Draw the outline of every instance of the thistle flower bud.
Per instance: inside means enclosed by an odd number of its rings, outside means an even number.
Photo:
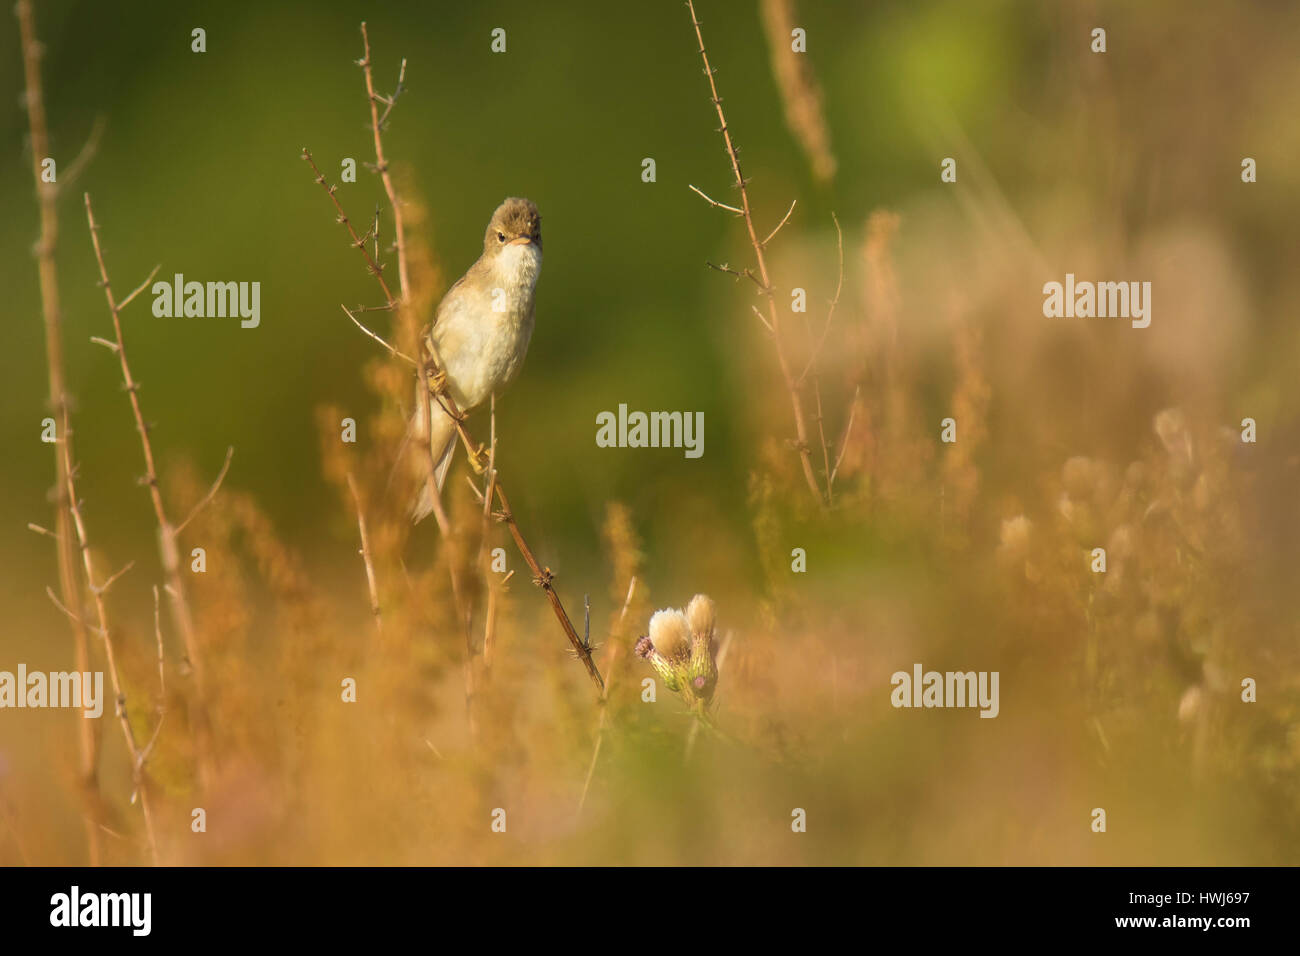
[[[716,626],[716,610],[713,601],[705,595],[697,594],[684,612],[675,608],[657,611],[650,620],[648,635],[635,644],[635,653],[652,665],[669,690],[680,693],[692,708],[705,708],[712,697],[718,678],[713,637]]]
[[[693,643],[691,656],[687,668],[687,674],[690,696],[706,702],[711,699],[717,680],[717,669],[708,640],[701,635],[697,635]]]
[[[684,614],[679,610],[664,609],[657,612],[651,619],[649,627],[649,638],[658,654],[669,660],[678,660],[688,657],[690,646],[690,626]]]
[[[649,661],[669,690],[675,692],[681,692],[682,686],[680,668],[656,652],[652,652]]]
[[[716,609],[713,601],[707,596],[703,594],[696,594],[692,599],[685,612],[692,634],[696,639],[703,638],[706,643],[712,640],[716,621]]]

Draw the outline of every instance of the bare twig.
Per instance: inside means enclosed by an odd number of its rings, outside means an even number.
[[[55,607],[75,622],[93,632],[96,630],[76,614],[65,606],[58,598],[53,589],[47,586],[45,590],[48,597]]]
[[[233,446],[228,446],[227,453],[221,470],[206,494],[193,508],[189,514],[176,528],[176,534],[180,534],[200,512],[216,495],[229,469],[233,454]]]
[[[842,230],[836,217],[832,212],[832,217],[836,227],[837,233],[838,267],[838,279],[836,293],[829,306],[826,319],[817,342],[811,352],[808,361],[798,379],[798,384],[802,385],[805,380],[814,367],[825,344],[836,307],[840,298],[843,282],[844,268]]]
[[[161,698],[165,701],[166,691],[164,649],[162,635],[160,613],[160,597],[158,585],[152,587],[154,602],[155,635],[158,653],[158,666]]]
[[[790,399],[796,431],[796,446],[806,482],[815,499],[821,504],[826,503],[813,469],[808,438],[808,429],[801,396],[792,375],[780,333],[780,321],[774,298],[770,293],[772,286],[766,261],[763,242],[759,240],[753,219],[746,181],[740,167],[737,150],[732,139],[714,77],[715,72],[709,63],[702,35],[701,25],[695,13],[692,0],[687,0],[711,94],[711,98],[720,122],[719,130],[723,138],[735,182],[741,197],[741,213],[754,251],[761,287],[769,292],[767,299],[768,318],[780,372]]]
[[[425,459],[426,480],[435,518],[439,526],[442,539],[447,548],[447,567],[458,617],[463,627],[466,656],[464,666],[466,712],[472,738],[477,737],[477,726],[474,705],[476,694],[473,665],[472,610],[458,573],[456,554],[451,546],[452,528],[442,503],[440,490],[437,485],[437,466],[428,436],[418,441]],[[429,378],[429,363],[421,362],[418,367],[420,401],[424,403],[423,414],[429,428],[429,435],[433,434],[432,393]],[[454,402],[448,394],[445,400],[454,406]],[[444,396],[439,396],[440,404]]]
[[[860,394],[860,384],[855,389],[854,395],[850,405],[850,411],[840,444],[840,449],[830,475],[829,484],[833,484],[847,449],[849,437],[851,433]]]
[[[64,172],[60,187],[67,188],[75,184],[93,159],[98,149],[106,124],[106,118],[101,114],[96,116],[89,137],[78,154]]]
[[[132,561],[112,575],[100,586],[100,590],[106,592],[119,578],[132,569],[134,565],[134,561]]]
[[[113,578],[101,585],[96,585],[96,576],[84,520],[82,516],[75,488],[75,474],[67,441],[61,440],[65,461],[65,469],[69,507],[81,552],[86,582],[95,607],[99,633],[103,643],[106,661],[115,696],[115,711],[131,758],[133,782],[140,801],[150,853],[155,865],[159,863],[156,829],[147,786],[143,771],[144,758],[127,714],[127,702],[119,671],[113,636],[110,630],[105,602],[105,594]],[[70,424],[65,410],[61,429],[65,439],[70,434]]]
[[[58,240],[57,185],[43,182],[41,161],[49,155],[48,129],[39,63],[42,47],[37,38],[31,0],[18,0],[15,11],[19,23],[33,173],[40,214],[40,235],[34,250],[37,261],[48,376],[48,403],[55,420],[62,426],[68,404],[63,357],[62,318],[55,257]],[[56,449],[55,516],[59,586],[64,606],[80,606],[81,594],[76,549],[65,491],[64,457]],[[97,793],[98,740],[91,721],[76,720],[80,783],[89,803]],[[89,671],[89,643],[86,629],[79,617],[71,617],[75,668],[80,672]],[[89,814],[83,814],[90,865],[99,865],[101,848],[98,831]]]
[[[541,568],[518,527],[502,485],[498,482],[496,486],[496,494],[502,509],[501,518],[506,524],[522,556],[532,572],[534,583],[543,589],[563,630],[575,653],[582,662],[599,692],[603,694],[604,682],[592,658],[590,650],[584,646],[566,612],[554,588],[554,576],[549,568]]]
[[[382,634],[382,617],[376,578],[361,499],[352,473],[348,472],[346,476],[347,483],[355,504],[359,529],[361,548],[360,552],[363,558],[372,613],[378,633]]]
[[[585,779],[578,806],[579,814],[583,809],[602,747],[608,724],[608,686],[601,694],[601,713],[593,753]],[[619,616],[618,624],[620,628],[626,617],[636,586],[637,579],[634,574],[630,580],[627,595]],[[611,641],[611,650],[606,660],[606,671],[612,675],[612,658],[618,645]]]
[[[393,356],[402,360],[414,367],[418,366],[417,362],[392,346],[386,341],[363,324],[357,319],[353,311],[342,305],[340,306],[354,324],[364,333],[383,347]]]
[[[394,306],[397,301],[383,276],[383,268],[371,255],[366,246],[365,239],[357,234],[352,224],[335,195],[337,187],[328,185],[323,174],[316,165],[308,149],[304,148],[301,157],[308,162],[316,176],[316,182],[322,186],[336,208],[339,222],[345,225],[353,241],[353,245],[361,251],[366,260],[369,269],[379,282],[384,293],[389,307]]]
[[[105,296],[111,314],[117,347],[116,354],[138,432],[145,465],[144,477],[159,529],[159,549],[172,616],[179,632],[195,680],[195,707],[201,775],[207,780],[211,772],[206,719],[204,669],[193,619],[180,569],[177,526],[170,520],[162,497],[155,456],[139,394],[139,384],[132,372],[125,347],[121,313],[124,304],[137,293],[119,303],[114,295],[104,256],[90,194],[84,196],[88,225]]]
[[[398,97],[405,91],[404,83],[407,61],[404,57],[401,62],[397,87],[394,92],[390,97],[377,96],[378,100],[386,104],[385,112],[380,116],[378,124],[381,129],[386,128],[387,120]]]
[[[717,208],[721,208],[731,212],[737,215],[744,215],[744,210],[718,202],[693,185],[687,184],[689,188],[700,196],[711,205]]]
[[[837,232],[838,264],[838,279],[835,295],[829,304],[826,321],[821,338],[800,380],[811,371],[812,375],[819,438],[823,455],[826,501],[829,506],[833,500],[833,470],[830,463],[830,453],[826,435],[820,383],[816,363],[817,354],[824,342],[842,291],[843,281],[843,250],[842,233],[837,218],[832,214]],[[805,331],[810,337],[811,333],[810,323],[805,311],[804,316]]]
[[[364,49],[364,57],[360,64],[363,68],[372,121],[372,126],[376,156],[376,167],[382,181],[393,211],[395,239],[397,248],[400,294],[403,302],[409,293],[410,286],[408,275],[402,209],[393,185],[383,147],[381,129],[383,124],[378,113],[378,104],[381,100],[374,90],[371,55],[366,24],[363,20],[361,27]],[[405,72],[405,60],[403,60],[398,85],[398,91],[388,100],[383,119],[385,122],[393,104],[401,90]]]
[[[159,738],[166,715],[165,657],[161,626],[160,603],[160,595],[158,585],[153,586],[155,636],[158,655],[158,670],[160,689],[160,693],[158,709],[158,719],[153,734],[141,754],[140,760],[141,768],[152,752]]]
[[[746,278],[752,281],[761,295],[770,295],[771,291],[755,273],[749,268],[738,270],[731,267],[726,263],[718,264],[706,260],[706,265],[715,270],[732,276],[737,279]]]
[[[766,238],[762,240],[762,246],[766,247],[776,235],[784,226],[790,218],[797,203],[797,199],[791,201],[792,202],[786,214],[773,230],[770,232]]]
[[[482,654],[485,671],[490,671],[494,653],[499,595],[505,582],[496,580],[491,569],[490,551],[491,507],[495,492],[496,476],[495,466],[497,442],[495,419],[495,393],[490,398],[490,417],[488,462],[485,474],[484,491],[478,495],[483,506],[480,551],[480,562],[483,578],[487,588],[487,605],[485,611],[483,649]]]
[[[131,292],[118,303],[116,308],[119,313],[132,301],[141,294],[144,290],[150,286],[161,267],[161,264],[157,264],[151,271],[145,279]]]

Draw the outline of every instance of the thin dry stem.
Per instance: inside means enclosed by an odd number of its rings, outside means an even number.
[[[56,422],[62,423],[68,404],[64,368],[61,309],[55,255],[58,241],[57,184],[42,182],[42,160],[49,155],[48,129],[39,63],[42,49],[36,35],[31,0],[19,0],[14,11],[19,21],[33,173],[40,215],[40,235],[34,251],[37,261],[48,376],[48,403]],[[76,550],[65,492],[66,481],[63,458],[55,449],[56,476],[54,502],[59,588],[65,605],[80,605]],[[80,782],[87,805],[94,802],[98,789],[98,740],[91,722],[80,719],[76,721]],[[79,672],[89,671],[89,642],[84,624],[75,616],[71,617],[75,669]],[[89,814],[83,814],[90,866],[99,866],[102,848],[98,830]],[[82,151],[88,160],[92,152]]]
[[[491,504],[495,493],[496,473],[495,466],[497,443],[495,419],[495,393],[490,399],[490,420],[488,462],[485,474],[484,491],[479,495],[482,505],[482,521],[480,541],[480,563],[487,590],[487,602],[485,612],[483,648],[482,654],[485,671],[490,671],[495,643],[499,593],[504,583],[495,579],[491,567],[490,554]]]
[[[499,516],[506,524],[521,555],[532,572],[534,583],[543,589],[561,626],[575,653],[582,662],[600,694],[604,692],[604,682],[592,658],[590,649],[583,644],[566,612],[554,588],[554,576],[550,569],[541,567],[538,563],[517,525],[503,487],[498,480],[496,487],[496,495],[502,510]],[[462,430],[462,440],[468,440],[468,435]]]
[[[194,507],[186,518],[175,529],[178,536],[215,496],[224,480],[228,472],[233,455],[233,446],[228,446],[227,453],[221,470],[206,494]]]
[[[74,621],[91,632],[95,632],[94,628],[86,623],[83,619],[68,608],[59,600],[53,589],[47,586],[46,591],[47,596],[57,609]]]
[[[90,195],[86,192],[84,199],[89,229],[105,296],[112,318],[120,368],[139,436],[146,470],[144,477],[159,529],[159,548],[170,608],[194,676],[196,724],[199,729],[200,773],[207,780],[211,773],[211,754],[208,746],[203,662],[187,594],[181,574],[177,537],[178,529],[169,518],[161,493],[155,456],[139,394],[140,387],[131,370],[125,346],[121,314],[123,306],[136,292],[119,304],[114,295],[104,256]]]
[[[759,240],[753,219],[746,181],[743,175],[714,77],[715,72],[710,65],[703,40],[700,22],[696,16],[692,0],[687,3],[699,45],[699,50],[710,87],[711,99],[720,121],[720,128],[736,185],[741,195],[741,214],[754,251],[758,272],[758,281],[767,299],[768,322],[781,375],[790,399],[796,432],[796,445],[806,483],[819,505],[826,503],[813,469],[806,417],[801,396],[792,374],[780,332],[780,319],[772,291],[772,285],[766,261],[763,242]]]
[[[792,201],[786,214],[773,230],[770,232],[766,238],[762,240],[762,244],[765,248],[789,220],[797,203],[797,199]]]
[[[158,586],[154,584],[152,588],[154,603],[154,614],[155,634],[158,657],[158,669],[160,692],[157,723],[149,742],[142,751],[141,764],[147,760],[158,740],[165,720],[166,708],[165,655],[161,628],[160,595]]]
[[[838,278],[836,292],[829,305],[825,324],[821,338],[800,380],[811,371],[812,375],[819,438],[823,457],[826,501],[829,506],[833,501],[833,478],[834,470],[831,465],[829,446],[827,441],[819,376],[816,363],[818,354],[829,330],[834,313],[839,301],[843,285],[843,250],[842,231],[836,217],[832,214],[837,232],[838,266]],[[810,334],[809,320],[805,311],[804,322],[806,331]]]
[[[72,162],[63,173],[63,181],[59,185],[63,188],[67,188],[75,184],[93,159],[97,152],[107,122],[103,115],[97,115],[94,121],[91,132],[82,148]]]
[[[358,320],[353,311],[342,305],[340,306],[349,318],[362,332],[385,348],[391,355],[404,361],[413,367],[417,367],[419,363],[391,345],[385,340]]]
[[[827,339],[836,307],[840,299],[843,283],[844,267],[842,231],[837,216],[832,212],[832,217],[837,231],[838,277],[836,293],[829,306],[826,319],[823,325],[822,331],[798,380],[798,384],[802,385],[809,374],[814,368]]]
[[[338,221],[344,224],[353,241],[352,245],[360,250],[365,258],[370,272],[375,276],[385,294],[387,307],[393,308],[398,300],[393,294],[383,276],[383,267],[374,258],[367,249],[364,237],[358,235],[349,218],[335,195],[337,187],[328,185],[323,174],[316,165],[309,150],[304,147],[301,157],[308,162],[316,176],[316,182],[320,184],[337,210]]]
[[[96,576],[85,524],[77,497],[75,483],[75,471],[66,437],[70,434],[70,424],[65,411],[62,426],[64,438],[60,443],[63,449],[67,491],[70,511],[82,557],[85,579],[95,607],[97,623],[115,696],[115,711],[131,758],[133,783],[140,801],[150,853],[155,866],[160,862],[156,834],[156,828],[144,771],[145,756],[138,744],[127,713],[127,703],[118,666],[114,639],[109,627],[105,598],[108,588],[120,573],[102,584],[96,585]]]
[[[856,413],[860,392],[860,385],[855,386],[854,395],[850,403],[850,410],[845,428],[841,439],[839,452],[830,474],[829,482],[832,486],[846,452]]]
[[[371,608],[375,623],[377,633],[382,635],[383,630],[381,609],[376,578],[363,507],[353,474],[349,471],[346,476],[347,483],[355,504],[357,515],[361,547],[360,551],[364,563]]]
[[[578,806],[578,813],[582,812],[596,768],[608,724],[608,709],[606,705],[608,697],[608,687],[602,690],[601,701],[601,711],[593,753],[585,779]],[[619,616],[620,628],[626,616],[636,587],[637,579],[634,574],[630,580],[627,595]],[[612,674],[613,641],[611,643],[611,651],[606,663],[607,672]]]
[[[464,665],[465,695],[466,711],[472,739],[477,737],[477,727],[474,704],[476,693],[473,664],[474,653],[472,638],[472,610],[457,570],[457,558],[451,545],[453,528],[442,504],[436,478],[436,463],[430,441],[420,440],[421,452],[426,458],[425,466],[433,510],[446,550],[448,572],[458,616],[463,628],[466,655]],[[429,383],[428,362],[418,365],[420,399],[424,404],[423,413],[432,433],[432,390]],[[455,404],[448,394],[445,401]]]
[[[402,208],[393,185],[383,147],[381,132],[382,123],[378,113],[378,103],[382,100],[375,92],[373,81],[371,54],[366,23],[362,21],[360,30],[363,38],[364,58],[361,63],[364,73],[371,116],[376,158],[376,168],[380,176],[393,211],[395,238],[397,248],[400,294],[403,301],[410,292],[403,221]],[[388,103],[383,118],[385,122],[398,93],[384,102]],[[405,73],[405,60],[403,60],[398,88],[400,92]]]
[[[714,200],[694,185],[688,184],[688,187],[703,198],[713,207],[724,209],[738,215],[743,215],[744,211],[736,207],[724,204]]]

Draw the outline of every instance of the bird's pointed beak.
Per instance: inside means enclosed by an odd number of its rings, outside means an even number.
[[[525,245],[530,244],[532,240],[529,236],[521,236],[509,241],[508,245]]]

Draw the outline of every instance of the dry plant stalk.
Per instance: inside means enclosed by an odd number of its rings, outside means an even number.
[[[40,213],[40,235],[34,252],[37,259],[48,374],[48,402],[56,422],[62,427],[68,404],[64,371],[61,311],[55,257],[58,239],[57,184],[42,181],[42,161],[49,154],[48,129],[39,64],[42,48],[36,36],[31,0],[19,0],[14,11],[19,21],[25,82],[25,104],[27,109],[34,177]],[[65,607],[80,607],[81,597],[76,552],[66,494],[66,478],[64,459],[56,447],[55,528],[60,596]],[[77,733],[80,783],[87,798],[92,798],[97,790],[97,742],[94,728],[89,721],[79,720]],[[87,631],[79,617],[71,617],[75,670],[83,673],[89,670],[89,649]],[[97,866],[100,861],[99,830],[87,814],[85,824],[91,866]],[[93,152],[93,139],[65,175],[66,184]]]
[[[783,106],[787,124],[807,156],[815,178],[825,184],[835,176],[837,162],[830,145],[830,137],[822,107],[822,91],[810,69],[805,55],[795,53],[791,46],[792,32],[797,25],[793,0],[761,0],[760,9],[771,52],[772,66]]]
[[[495,394],[490,401],[488,461],[484,476],[484,492],[479,493],[471,480],[470,484],[480,499],[482,506],[482,524],[480,532],[480,547],[479,562],[487,590],[482,655],[485,673],[490,674],[496,643],[496,622],[500,597],[514,571],[509,572],[503,580],[497,581],[491,569],[491,558],[489,545],[492,516],[491,504],[495,494],[496,472],[495,466],[497,443],[495,416]]]
[[[601,751],[609,722],[608,697],[608,686],[602,690],[600,717],[597,728],[596,740],[577,808],[579,815],[583,810]],[[634,575],[630,581],[628,591],[619,616],[618,624],[620,628],[625,619],[636,588],[637,580]],[[611,674],[612,681],[614,657],[617,653],[617,646],[611,642],[611,648],[607,655],[606,672]]]
[[[148,288],[160,267],[156,266],[144,281],[119,302],[113,292],[104,257],[90,194],[86,192],[84,199],[89,229],[103,288],[114,326],[115,342],[103,343],[116,354],[140,439],[146,470],[144,478],[159,528],[159,548],[167,594],[174,621],[179,631],[194,678],[194,690],[200,775],[208,782],[213,771],[206,711],[203,666],[192,615],[180,569],[177,535],[215,495],[227,474],[233,450],[228,448],[224,465],[208,492],[178,526],[170,521],[162,498],[155,457],[139,395],[140,386],[130,368],[124,341],[121,313],[126,306]]]
[[[382,144],[382,125],[387,112],[381,118],[376,103],[383,102],[390,108],[396,96],[384,98],[374,92],[370,48],[365,23],[362,28],[365,55],[359,63],[366,75],[367,92],[371,101],[371,125],[376,147],[377,169],[394,212],[402,298],[395,297],[383,275],[383,267],[366,248],[367,237],[357,233],[336,195],[337,187],[329,185],[306,147],[301,153],[337,211],[338,219],[347,229],[354,246],[360,250],[385,295],[387,309],[401,308],[408,290],[405,285],[405,241],[400,222],[401,201],[392,182]],[[493,464],[492,476],[487,486],[502,508],[492,516],[507,526],[519,552],[532,573],[534,583],[543,589],[555,615],[573,650],[584,665],[599,694],[603,694],[604,682],[592,658],[590,649],[578,635],[553,587],[554,573],[539,564],[518,526]],[[443,366],[435,352],[427,361],[417,361],[395,348],[359,321],[353,311],[343,307],[346,314],[366,335],[377,342],[393,356],[416,367],[421,381],[421,395],[435,398],[455,423],[459,437],[467,453],[473,460],[482,461],[486,457],[483,446],[472,438],[464,424],[466,417],[444,386],[436,391],[429,387],[429,369],[439,374]],[[450,525],[442,526],[445,515],[439,523],[445,541],[449,538]],[[469,612],[462,611],[468,631]],[[489,511],[491,498],[485,498]]]
[[[799,385],[811,374],[816,408],[816,418],[824,466],[826,504],[832,504],[834,479],[852,426],[852,405],[841,445],[841,453],[833,468],[830,459],[830,448],[826,436],[820,380],[817,370],[817,362],[828,335],[843,288],[844,265],[842,232],[837,217],[832,215],[837,235],[838,277],[835,295],[829,304],[826,319],[820,336],[799,379]],[[811,341],[810,321],[805,311],[804,316],[805,331]]]
[[[133,784],[141,805],[151,857],[156,866],[160,861],[156,836],[156,828],[143,768],[148,753],[139,747],[127,713],[127,703],[117,663],[117,655],[105,605],[105,597],[114,582],[130,568],[130,564],[101,583],[97,583],[87,532],[76,493],[75,474],[69,443],[64,440],[60,442],[63,452],[69,507],[81,553],[86,584],[95,605],[98,632],[103,642],[107,666],[114,691],[115,710],[131,760]],[[64,439],[70,434],[70,423],[65,409],[62,425]]]
[[[383,629],[381,608],[378,593],[377,582],[361,498],[353,475],[350,471],[345,477],[356,507],[362,555],[366,573],[368,592],[377,633],[382,634]]]
[[[796,380],[792,372],[787,347],[782,335],[779,311],[776,306],[773,286],[766,261],[765,248],[790,218],[794,203],[779,224],[761,241],[754,224],[746,180],[743,175],[714,77],[716,72],[711,66],[705,49],[700,22],[696,15],[692,0],[687,0],[713,103],[720,122],[719,132],[722,136],[736,187],[740,192],[741,204],[739,208],[715,201],[694,186],[689,187],[715,207],[725,209],[743,218],[755,258],[757,273],[750,269],[736,270],[724,265],[712,267],[740,278],[748,278],[754,282],[767,304],[766,317],[755,306],[754,310],[771,335],[780,373],[790,400],[796,432],[795,444],[806,483],[815,500],[824,507],[830,503],[829,478],[829,454],[823,434],[822,442],[828,467],[828,487],[824,492],[817,479],[813,465],[808,422],[800,390],[801,380]]]
[[[366,23],[362,21],[361,27],[364,49],[363,67],[371,116],[376,158],[376,170],[380,176],[392,209],[398,262],[400,291],[404,301],[409,289],[409,284],[402,208],[397,196],[389,171],[389,167],[384,155],[381,131],[383,123],[378,113],[378,104],[381,100],[374,89],[370,48]],[[388,107],[384,115],[385,120],[393,102],[402,91],[406,62],[403,58],[397,88],[392,96],[383,100]]]

